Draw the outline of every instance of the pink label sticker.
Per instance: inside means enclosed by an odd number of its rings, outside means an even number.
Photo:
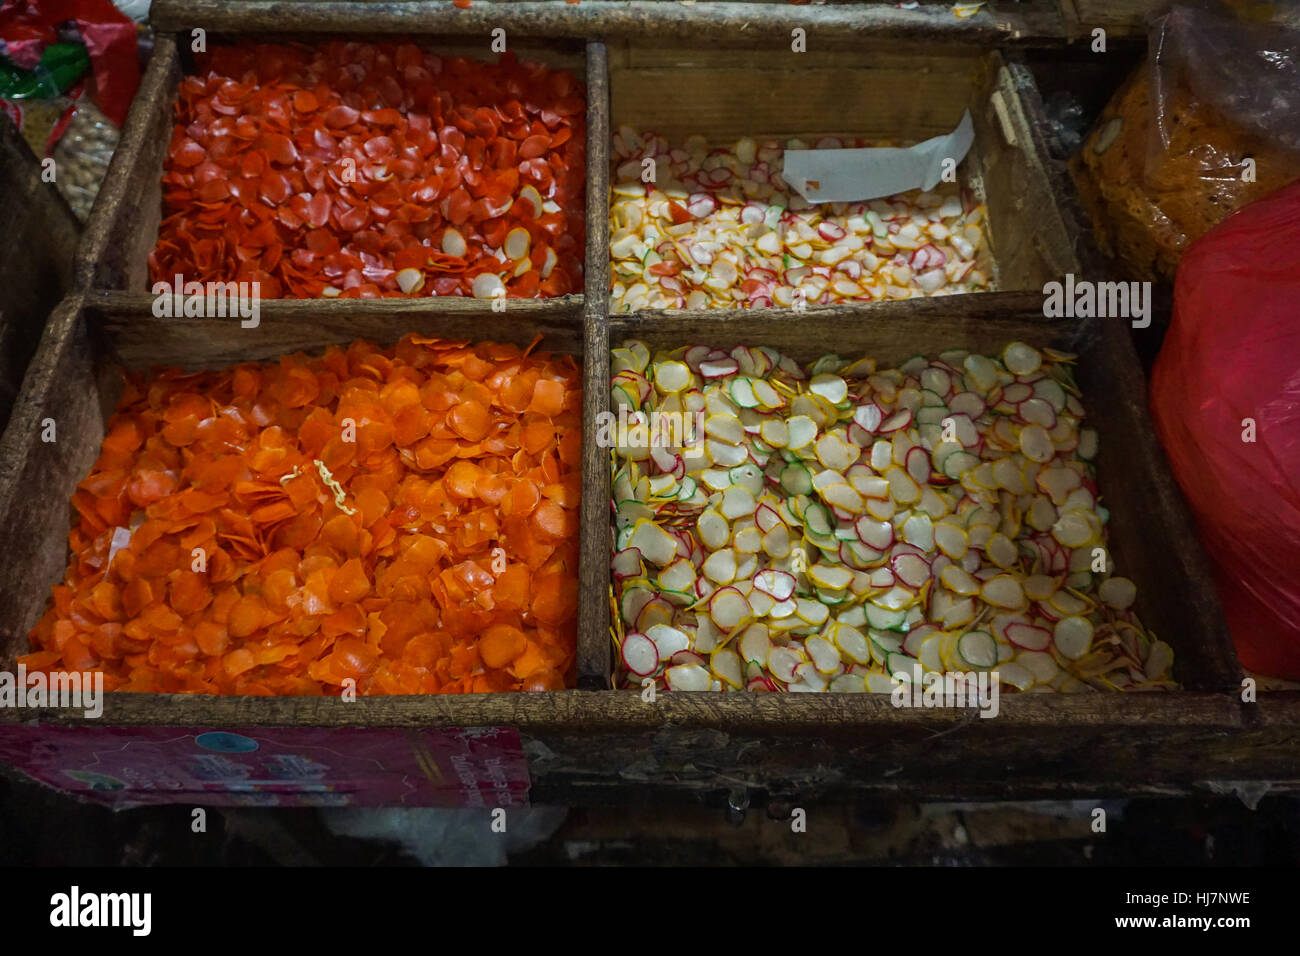
[[[510,728],[419,729],[359,728],[270,728],[233,731],[180,728],[82,726],[36,726],[0,724],[0,760],[49,785],[119,809],[145,805],[178,803],[212,806],[527,807],[530,775],[517,730]]]

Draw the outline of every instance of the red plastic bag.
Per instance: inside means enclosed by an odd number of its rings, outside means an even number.
[[[137,25],[106,0],[0,0],[0,41],[8,58],[18,66],[30,69],[37,63],[44,48],[58,38],[58,25],[74,21],[90,57],[96,86],[95,99],[102,112],[117,126],[122,126],[140,80],[137,52]]]
[[[1234,213],[1188,248],[1177,270],[1173,321],[1155,366],[1151,384],[1151,404],[1156,430],[1193,512],[1215,570],[1218,590],[1243,666],[1262,674],[1300,680],[1300,271],[1295,254],[1300,245],[1300,182],[1293,183]]]

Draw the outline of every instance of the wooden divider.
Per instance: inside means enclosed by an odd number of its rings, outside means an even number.
[[[583,487],[581,522],[582,542],[579,573],[580,593],[578,644],[579,687],[592,691],[608,688],[610,671],[608,617],[609,563],[608,506],[610,477],[609,452],[595,444],[595,424],[604,399],[607,404],[610,362],[607,314],[610,267],[609,254],[609,155],[611,134],[608,54],[604,44],[594,40],[587,45],[588,138],[587,219],[587,243],[584,306],[584,378]]]
[[[636,0],[565,2],[558,0],[525,0],[505,3],[477,0],[464,9],[447,0],[328,2],[268,0],[154,0],[150,20],[159,31],[187,30],[196,26],[214,30],[279,30],[292,23],[295,29],[328,32],[355,32],[359,25],[376,33],[447,32],[487,35],[494,27],[537,37],[635,38],[651,43],[667,40],[717,41],[744,37],[790,40],[791,31],[800,27],[829,46],[852,47],[864,34],[989,46],[1062,42],[1066,29],[1056,0],[995,0],[970,17],[957,17],[948,2],[927,2],[907,11],[890,2],[838,3],[811,5],[736,2]]]

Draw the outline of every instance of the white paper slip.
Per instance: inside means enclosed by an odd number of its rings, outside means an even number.
[[[896,194],[919,188],[929,190],[940,182],[946,158],[958,165],[974,143],[973,123],[968,109],[955,130],[949,134],[932,138],[907,148],[881,148],[785,150],[783,179],[810,203],[862,201]]]

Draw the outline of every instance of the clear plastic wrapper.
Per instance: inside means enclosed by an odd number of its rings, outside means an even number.
[[[1300,35],[1277,26],[1261,27],[1189,8],[1179,8],[1154,24],[1149,57],[1112,98],[1070,165],[1101,249],[1124,262],[1139,278],[1172,280],[1185,247],[1235,210],[1278,189],[1300,175],[1300,85],[1296,74]]]
[[[1300,151],[1300,34],[1273,24],[1238,20],[1194,7],[1177,7],[1153,24],[1149,47],[1153,92],[1153,117],[1150,159],[1157,167],[1175,146],[1182,112],[1208,106],[1243,130],[1285,149]],[[1206,157],[1206,171],[1231,173],[1231,166],[1217,164],[1223,157]]]
[[[53,151],[57,173],[56,184],[78,218],[84,221],[88,215],[102,183],[120,136],[119,131],[87,97],[76,103],[72,117]]]
[[[1087,130],[1083,107],[1072,93],[1059,91],[1050,96],[1043,104],[1047,121],[1048,143],[1054,157],[1064,159],[1073,154],[1079,147]]]

